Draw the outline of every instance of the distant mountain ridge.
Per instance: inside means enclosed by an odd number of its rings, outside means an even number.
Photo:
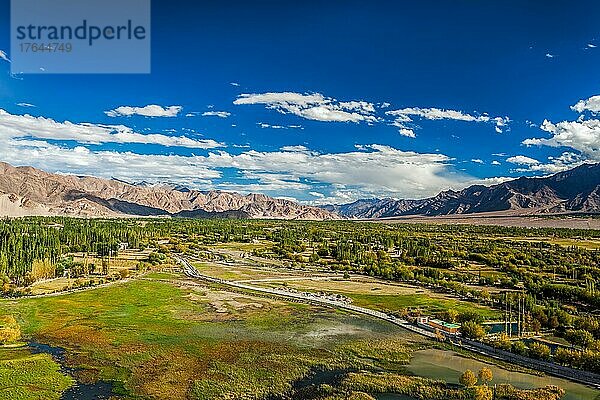
[[[209,218],[213,217],[228,218],[261,218],[317,220],[340,219],[336,214],[316,207],[302,205],[289,200],[277,199],[261,194],[242,195],[238,193],[218,191],[197,191],[173,184],[151,184],[146,182],[139,184],[131,184],[121,180],[81,176],[52,174],[30,167],[16,167],[0,162],[0,216],[60,215],[90,217],[145,216],[179,216]]]
[[[569,170],[547,177],[539,178],[523,177],[492,186],[474,185],[459,191],[444,191],[433,197],[419,200],[372,199],[360,200],[347,204],[322,206],[325,210],[336,213],[343,217],[364,219],[403,216],[438,216],[458,214],[469,214],[508,211],[516,212],[520,211],[530,214],[547,214],[571,212],[592,213],[600,213],[600,164],[584,164]]]

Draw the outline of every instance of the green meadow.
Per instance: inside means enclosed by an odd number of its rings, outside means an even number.
[[[2,300],[2,312],[15,316],[21,325],[25,338],[65,349],[69,366],[79,368],[75,378],[84,382],[111,381],[122,398],[161,398],[182,399],[257,398],[290,392],[293,383],[315,370],[332,369],[350,370],[391,368],[401,372],[412,350],[424,346],[421,339],[377,321],[366,321],[361,318],[327,309],[225,292],[213,288],[193,287],[175,279],[172,283],[155,280],[174,277],[166,274],[155,274],[149,278],[68,295],[12,301]],[[72,379],[60,373],[58,365],[47,354],[29,355],[25,349],[3,349],[0,367],[0,383],[6,398],[32,399],[55,398],[72,383]],[[38,382],[46,391],[24,390],[31,382]],[[9,367],[19,368],[20,374],[8,377],[6,372]]]

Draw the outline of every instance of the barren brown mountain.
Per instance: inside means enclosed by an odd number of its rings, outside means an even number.
[[[287,200],[277,199],[260,194],[241,195],[237,193],[218,191],[197,191],[166,184],[148,185],[137,185],[115,180],[69,175],[52,174],[30,167],[14,167],[5,163],[0,163],[0,216],[61,215],[91,217],[114,216],[166,216],[264,218],[317,220],[338,219],[337,215],[322,209],[303,205]]]
[[[492,186],[474,185],[459,191],[447,190],[434,197],[418,200],[372,199],[360,200],[349,204],[325,206],[322,208],[349,218],[382,218],[402,216],[437,216],[499,212],[505,212],[512,215],[525,214],[592,213],[600,213],[600,164],[584,164],[575,168],[546,177],[523,177]]]

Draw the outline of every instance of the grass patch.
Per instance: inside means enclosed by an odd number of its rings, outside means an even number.
[[[467,302],[452,299],[434,298],[427,295],[417,294],[389,295],[353,294],[348,294],[355,305],[376,309],[383,312],[395,312],[409,308],[420,308],[425,314],[433,314],[451,309],[454,309],[459,312],[474,311],[487,320],[492,320],[500,317],[501,315],[499,311]]]
[[[21,324],[24,335],[37,341],[65,348],[68,365],[84,369],[80,372],[89,380],[111,380],[127,396],[179,399],[196,398],[201,399],[260,398],[270,394],[280,394],[291,390],[293,382],[301,378],[314,368],[360,366],[368,369],[375,362],[364,354],[364,344],[351,351],[354,342],[367,339],[398,340],[406,334],[380,321],[366,321],[362,318],[318,307],[230,293],[212,289],[186,286],[184,280],[179,284],[145,279],[61,296],[1,302],[2,311],[15,315]],[[12,386],[6,377],[0,377],[0,386]],[[37,356],[39,362],[52,360],[44,356]],[[396,363],[398,357],[390,355],[389,363]],[[43,372],[32,372],[32,378]]]
[[[27,350],[19,349],[0,349],[0,400],[46,400],[59,399],[64,391],[74,384],[74,379],[61,373],[59,365],[47,354],[30,354]]]

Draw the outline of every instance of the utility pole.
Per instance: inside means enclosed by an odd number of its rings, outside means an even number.
[[[517,336],[520,336],[521,322],[521,295],[519,294],[518,298],[517,311],[518,315],[517,316]]]
[[[513,303],[509,302],[509,326],[510,328],[509,333],[509,337],[512,337],[512,304]]]
[[[507,336],[508,334],[507,315],[507,294],[505,291],[505,295],[504,314],[504,331]]]

